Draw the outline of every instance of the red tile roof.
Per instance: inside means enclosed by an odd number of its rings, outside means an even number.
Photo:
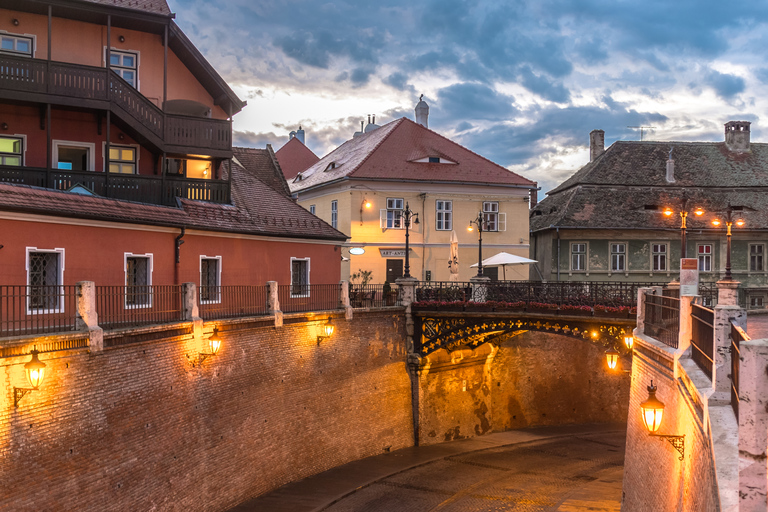
[[[286,179],[291,180],[300,172],[308,168],[319,161],[319,157],[313,153],[310,149],[297,138],[295,136],[280,148],[275,154]]]
[[[170,15],[171,11],[166,1],[164,0],[84,0],[84,1],[97,4],[125,8],[155,14],[166,15]]]
[[[267,144],[267,149],[233,147],[233,151],[236,158],[243,168],[280,193],[290,197],[290,191],[271,146]]]
[[[301,179],[295,179],[290,185],[291,191],[300,191],[340,179],[357,178],[408,181],[433,181],[508,185],[535,188],[536,183],[512,172],[429,129],[406,118],[401,118],[346,142],[300,174]],[[427,163],[413,161],[431,157],[439,157],[456,163]]]

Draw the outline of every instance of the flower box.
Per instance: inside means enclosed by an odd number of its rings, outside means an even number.
[[[588,306],[580,306],[562,305],[559,311],[559,315],[570,316],[592,316],[592,308]]]

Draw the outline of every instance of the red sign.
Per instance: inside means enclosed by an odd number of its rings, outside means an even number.
[[[695,258],[685,258],[680,260],[681,270],[698,270],[698,260]]]

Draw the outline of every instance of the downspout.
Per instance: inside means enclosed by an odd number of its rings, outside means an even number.
[[[185,236],[185,227],[181,227],[181,232],[175,239],[175,261],[174,282],[177,286],[179,283],[179,275],[180,253],[180,247],[185,241],[181,239]]]

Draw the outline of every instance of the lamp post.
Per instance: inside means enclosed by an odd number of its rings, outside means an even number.
[[[480,278],[484,277],[483,273],[482,254],[482,236],[483,228],[485,220],[482,212],[478,212],[476,220],[470,220],[469,223],[468,231],[473,231],[473,224],[477,226],[479,239],[478,240],[478,248],[479,252],[478,259],[478,272],[476,277]]]
[[[731,266],[731,240],[732,234],[731,229],[734,222],[732,218],[733,208],[729,203],[725,213],[725,222],[727,230],[727,244],[726,267],[725,280],[732,281]],[[745,224],[744,219],[739,218],[735,221],[737,226],[741,227]],[[715,219],[711,222],[714,226],[718,227],[721,223],[720,219]]]
[[[406,202],[406,206],[402,213],[402,217],[405,224],[405,255],[404,278],[411,278],[410,272],[409,255],[409,229],[412,218],[415,225],[419,224],[418,214],[411,210]]]
[[[687,257],[687,227],[686,223],[688,215],[687,205],[688,201],[687,197],[683,197],[680,211],[678,212],[681,218],[681,258],[684,259]],[[672,216],[675,212],[672,208],[668,207],[663,210],[663,214],[669,217]],[[698,206],[693,212],[696,216],[700,216],[704,214],[704,210]]]

